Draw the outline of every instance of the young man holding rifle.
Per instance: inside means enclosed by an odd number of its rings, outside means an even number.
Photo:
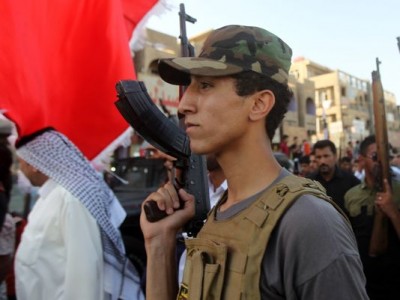
[[[187,258],[182,284],[178,291],[176,278],[175,235],[194,214],[195,199],[181,188],[178,193],[170,182],[148,197],[145,202],[155,200],[161,210],[165,210],[169,216],[156,222],[148,222],[145,214],[140,215],[148,258],[147,273],[147,299],[189,299],[366,299],[365,280],[355,240],[348,221],[334,206],[318,183],[292,175],[281,167],[274,158],[271,143],[273,135],[283,118],[292,95],[287,84],[292,51],[280,38],[261,28],[245,26],[231,25],[216,30],[208,37],[198,58],[175,58],[160,61],[159,70],[161,77],[170,84],[189,85],[179,105],[179,112],[183,114],[192,152],[199,154],[209,154],[214,153],[227,178],[228,190],[211,211],[206,222],[196,238],[187,240]],[[180,210],[179,199],[185,203]]]
[[[399,287],[400,283],[400,183],[393,178],[384,178],[384,191],[378,191],[377,187],[377,183],[382,178],[378,178],[377,173],[379,166],[377,150],[376,136],[372,135],[365,138],[360,145],[360,149],[359,162],[363,165],[365,172],[365,177],[361,183],[348,191],[345,195],[345,204],[356,238],[367,281],[367,291],[370,299],[397,299],[400,295]],[[378,230],[379,238],[386,236],[387,238],[385,250],[378,253],[373,253],[371,245],[373,233]],[[379,228],[386,218],[387,228]],[[377,240],[382,244],[386,242]]]

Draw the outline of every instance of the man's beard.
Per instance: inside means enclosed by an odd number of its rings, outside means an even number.
[[[328,165],[324,164],[320,166],[319,165],[319,170],[321,174],[329,174],[331,170],[331,169]]]

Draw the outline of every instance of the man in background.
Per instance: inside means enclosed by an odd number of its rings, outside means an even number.
[[[7,300],[6,284],[5,280],[7,275],[12,268],[12,263],[14,254],[15,246],[15,227],[14,222],[12,216],[8,213],[5,218],[2,228],[0,230],[0,300]]]
[[[125,256],[124,246],[118,228],[126,214],[112,192],[101,177],[82,154],[65,136],[51,128],[46,128],[20,139],[16,144],[21,170],[34,186],[39,186],[39,198],[31,212],[16,255],[15,268],[17,299],[21,300],[68,299],[100,300],[105,299],[142,299],[138,277],[135,270]]]
[[[353,167],[352,163],[352,159],[347,156],[346,156],[339,158],[339,168],[343,171],[348,173],[352,173]]]
[[[315,152],[312,150],[309,156],[310,163],[309,164],[309,168],[310,174],[314,173],[318,171],[318,166],[317,162],[315,158]]]
[[[369,136],[360,143],[359,163],[364,166],[365,176],[362,182],[348,191],[345,195],[345,206],[349,216],[356,238],[367,281],[367,292],[371,300],[400,299],[400,211],[400,183],[392,178],[385,178],[385,192],[378,192],[376,185],[378,180],[376,176],[376,171],[378,167],[377,154],[377,148],[375,136]],[[372,234],[375,230],[380,236],[387,235],[387,249],[380,253],[372,253],[376,251],[370,249]],[[387,228],[382,230],[381,224],[385,219],[387,223]],[[391,186],[388,184],[391,180]]]
[[[10,213],[8,213],[8,207],[12,185],[11,167],[13,162],[12,152],[8,144],[9,143],[0,143],[0,300],[6,299],[6,287],[5,280],[6,276],[11,270],[15,247],[15,227],[13,219]]]
[[[319,181],[325,188],[328,196],[330,196],[335,203],[344,211],[344,196],[347,191],[354,186],[360,183],[360,182],[354,175],[341,171],[337,164],[337,152],[336,147],[332,141],[328,140],[320,140],[314,144],[313,149],[318,167],[318,171],[310,175],[309,178]]]
[[[310,165],[310,156],[308,155],[304,155],[299,159],[300,171],[299,175],[303,177],[306,177],[313,173]]]

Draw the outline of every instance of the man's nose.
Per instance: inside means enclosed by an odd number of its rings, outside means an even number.
[[[195,110],[194,101],[193,102],[194,97],[191,85],[189,85],[186,89],[182,97],[179,102],[178,108],[178,112],[181,114],[185,115],[186,114],[194,111]]]

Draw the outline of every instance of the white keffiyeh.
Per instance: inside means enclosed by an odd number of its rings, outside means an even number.
[[[117,227],[112,222],[114,207],[122,209],[114,194],[101,177],[74,144],[68,140],[66,136],[53,130],[45,132],[17,149],[17,155],[67,190],[74,196],[78,198],[96,220],[100,229],[103,248],[104,267],[104,285],[106,293],[110,295],[112,300],[121,299],[143,299],[140,289],[140,280],[136,270],[125,255],[125,251],[121,235]]]

